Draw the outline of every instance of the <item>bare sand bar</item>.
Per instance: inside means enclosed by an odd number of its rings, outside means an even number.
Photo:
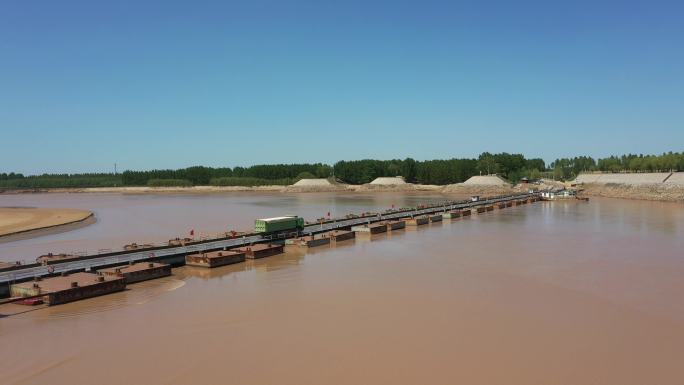
[[[71,225],[89,224],[93,222],[93,213],[86,210],[54,208],[12,207],[0,207],[0,241],[7,241],[9,237],[13,240],[21,238],[37,236],[49,232],[67,230],[66,226]]]

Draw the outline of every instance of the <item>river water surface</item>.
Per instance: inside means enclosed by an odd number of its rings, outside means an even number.
[[[173,238],[190,236],[190,231],[194,230],[194,237],[214,236],[231,230],[240,231],[251,231],[254,227],[254,219],[286,215],[299,215],[310,221],[325,217],[330,213],[331,217],[342,217],[347,214],[376,210],[413,206],[421,204],[446,201],[446,197],[438,194],[428,195],[385,193],[365,194],[345,194],[317,193],[287,194],[241,193],[194,195],[169,194],[163,195],[141,194],[30,194],[0,195],[0,207],[30,207],[77,208],[95,212],[96,223],[77,230],[26,240],[4,243],[0,243],[0,261],[11,262],[17,261],[34,262],[36,257],[48,253],[85,253],[89,254],[122,249],[126,243],[163,243]]]
[[[460,220],[345,242],[335,247],[301,251],[211,270],[185,267],[174,270],[173,277],[132,285],[124,292],[50,308],[33,309],[16,305],[0,306],[0,383],[16,383],[283,384],[681,384],[684,374],[684,205],[665,203],[596,199],[588,203],[534,203]],[[166,240],[189,230],[216,232],[229,228],[249,228],[254,217],[292,213],[315,219],[332,211],[333,215],[443,200],[442,196],[304,194],[294,195],[136,196],[75,194],[0,196],[0,206],[41,206],[87,208],[96,212],[98,223],[72,232],[0,245],[0,255],[7,260],[49,251],[116,247],[132,241]]]

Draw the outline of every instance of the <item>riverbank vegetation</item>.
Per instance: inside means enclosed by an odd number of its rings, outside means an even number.
[[[587,156],[557,159],[547,166],[541,158],[526,159],[522,154],[499,153],[495,154],[484,152],[477,158],[459,158],[419,161],[411,158],[386,160],[366,159],[362,160],[340,161],[331,166],[323,163],[258,165],[247,167],[221,167],[217,168],[197,166],[174,170],[125,171],[119,174],[105,173],[24,175],[16,173],[0,173],[0,189],[84,188],[89,187],[146,186],[193,186],[197,185],[238,186],[289,185],[303,178],[324,178],[333,177],[344,183],[355,184],[370,183],[374,178],[402,176],[410,183],[443,185],[462,182],[475,175],[498,174],[514,183],[525,177],[532,179],[543,177],[565,180],[571,179],[581,172],[635,172],[684,171],[684,153],[671,152],[660,155],[640,155],[630,154],[597,159]]]
[[[47,174],[32,176],[25,176],[21,174],[9,173],[11,174],[0,174],[0,189],[30,189],[53,188],[68,188],[91,187],[114,187],[123,185],[121,175],[119,174],[96,173],[76,174]]]

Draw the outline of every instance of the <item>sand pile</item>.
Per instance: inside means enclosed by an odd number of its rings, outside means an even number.
[[[616,198],[646,200],[675,202],[684,203],[684,185],[670,184],[666,183],[654,184],[634,184],[630,185],[622,184],[603,184],[591,183],[581,185],[582,193],[586,195]]]
[[[339,183],[332,179],[321,178],[317,179],[302,179],[290,186],[285,187],[283,190],[285,192],[328,192],[343,191],[347,190],[347,185]]]
[[[474,176],[463,182],[463,185],[468,185],[489,186],[511,186],[508,182],[502,178],[496,175],[488,175],[484,176]]]
[[[448,185],[443,188],[443,193],[447,194],[468,195],[476,195],[490,196],[514,193],[523,187],[515,188],[512,185],[502,178],[496,175],[487,175],[485,176],[474,176],[462,183]]]
[[[499,185],[467,185],[463,183],[453,184],[445,186],[442,190],[443,194],[466,195],[471,195],[492,196],[508,194],[521,191],[527,191],[527,190],[519,187],[515,188],[509,184]]]
[[[369,183],[372,185],[381,185],[386,186],[401,185],[405,185],[407,184],[403,177],[399,176],[395,177],[379,177]]]
[[[442,186],[407,183],[401,175],[396,177],[379,177],[367,184],[359,186],[353,186],[354,191],[361,192],[406,192],[429,191],[431,192],[436,191],[441,191]]]
[[[333,185],[328,179],[324,178],[321,178],[317,179],[302,179],[293,184],[292,186],[302,187],[305,186],[331,186]]]

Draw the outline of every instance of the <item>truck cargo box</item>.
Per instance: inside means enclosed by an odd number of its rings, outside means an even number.
[[[255,232],[260,233],[267,233],[281,231],[302,229],[304,225],[304,219],[296,216],[282,216],[284,217],[279,217],[260,219],[255,220]]]

